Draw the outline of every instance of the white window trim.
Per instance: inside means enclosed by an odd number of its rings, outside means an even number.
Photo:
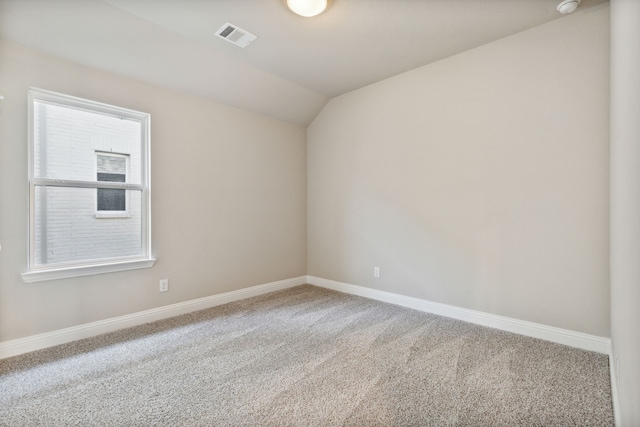
[[[30,283],[68,278],[92,275],[153,267],[156,259],[150,258],[148,259],[142,259],[127,261],[122,260],[99,264],[95,264],[76,266],[68,266],[57,268],[52,268],[35,271],[29,271],[22,274],[23,282]]]
[[[98,204],[97,193],[96,196],[96,205],[95,218],[105,219],[112,218],[130,218],[131,216],[129,212],[130,200],[130,196],[129,192],[126,192],[125,201],[125,211],[102,211],[98,210]],[[125,158],[126,165],[125,168],[125,183],[129,181],[130,167],[130,155],[124,154],[95,150],[96,160],[96,177],[98,172],[97,169],[97,156],[110,156],[114,157]]]
[[[150,118],[149,114],[31,87],[28,92],[28,171],[29,185],[28,269],[22,276],[23,280],[28,283],[145,268],[151,268],[157,260],[152,256],[151,239],[150,180]],[[39,266],[35,264],[35,186],[46,186],[88,188],[108,188],[137,190],[142,192],[142,224],[141,231],[142,248],[140,256],[94,260],[79,262]],[[135,120],[141,122],[141,183],[137,184],[35,178],[34,157],[34,100],[44,101],[82,110]]]

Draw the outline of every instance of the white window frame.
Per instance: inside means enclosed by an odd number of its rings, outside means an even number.
[[[22,274],[23,280],[28,283],[112,272],[152,267],[156,260],[152,255],[151,238],[150,183],[150,114],[45,90],[30,87],[28,91],[28,177],[29,187],[28,270]],[[142,246],[141,255],[99,260],[91,260],[44,265],[36,265],[35,260],[35,193],[38,186],[85,188],[105,188],[141,191],[142,207],[141,230]],[[95,113],[139,121],[141,125],[141,184],[135,184],[98,181],[88,181],[35,178],[34,151],[35,138],[34,131],[34,104],[36,100]]]
[[[129,192],[127,192],[125,198],[125,211],[102,211],[98,210],[98,195],[96,192],[96,205],[95,218],[130,218],[131,216],[129,212],[130,201]],[[98,156],[108,156],[121,158],[125,158],[126,165],[125,168],[125,182],[129,181],[130,168],[129,164],[130,160],[130,155],[96,150],[95,152],[96,158],[96,178],[97,176],[97,160]]]

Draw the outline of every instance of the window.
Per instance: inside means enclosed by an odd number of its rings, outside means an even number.
[[[96,152],[97,177],[97,181],[104,182],[127,182],[128,159],[128,155],[106,153]],[[96,217],[101,218],[128,216],[127,211],[126,190],[122,189],[97,188],[97,208]]]
[[[38,89],[29,89],[29,256],[28,271],[23,274],[23,280],[30,282],[148,267],[155,262],[151,255],[149,180],[149,114],[135,111]]]

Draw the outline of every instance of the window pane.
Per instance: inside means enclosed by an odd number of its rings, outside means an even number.
[[[126,157],[118,157],[106,155],[97,155],[97,168],[98,174],[104,173],[119,174],[126,175]]]
[[[97,174],[97,181],[114,182],[126,182],[126,176],[122,174],[100,173]]]
[[[126,211],[126,190],[114,189],[97,189],[97,211]]]
[[[96,181],[96,172],[128,173],[127,183],[141,184],[141,122],[77,109],[36,100],[34,104],[34,176],[40,178]],[[97,170],[96,159],[96,152],[116,153],[129,156],[130,171],[126,172],[126,161],[124,157],[108,156],[99,156],[98,163],[106,170]]]
[[[128,216],[117,218],[96,218],[96,189],[60,187],[47,187],[35,186],[35,260],[37,265],[115,258],[142,255],[141,191],[114,190],[124,192],[128,205]]]

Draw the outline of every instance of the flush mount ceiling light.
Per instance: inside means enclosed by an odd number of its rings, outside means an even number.
[[[287,5],[291,11],[301,16],[306,17],[310,17],[318,15],[326,9],[327,5],[327,0],[287,0]]]
[[[580,3],[581,0],[564,0],[557,6],[557,10],[562,14],[568,14],[574,12]]]

